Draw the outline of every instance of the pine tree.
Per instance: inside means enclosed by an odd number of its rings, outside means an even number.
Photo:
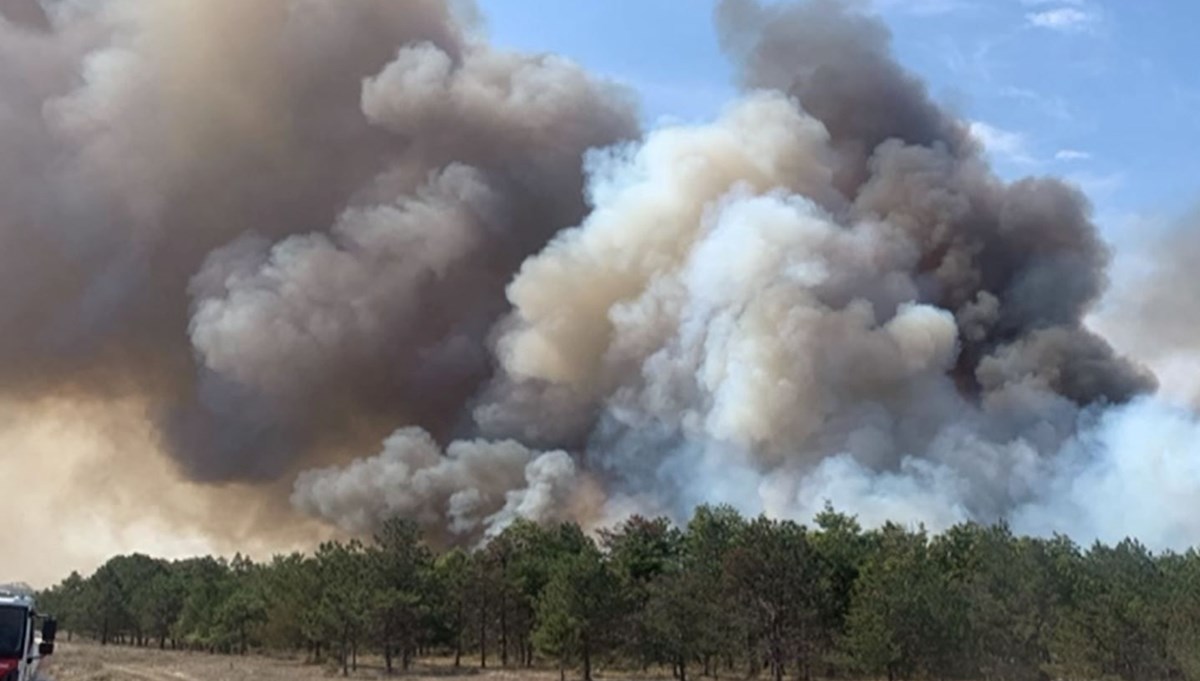
[[[615,642],[614,626],[622,614],[620,584],[596,547],[588,546],[578,553],[561,556],[554,566],[537,608],[539,625],[534,635],[535,644],[545,653],[558,658],[561,666],[575,659],[581,663],[583,681],[592,681],[593,663],[597,656],[606,652]]]

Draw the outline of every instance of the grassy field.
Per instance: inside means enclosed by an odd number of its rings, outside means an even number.
[[[340,671],[325,667],[303,664],[301,660],[258,656],[232,657],[194,653],[187,653],[61,642],[55,655],[44,668],[44,675],[48,680],[61,681],[282,681],[341,678]],[[406,674],[397,673],[395,677],[413,681],[452,681],[456,679],[484,681],[558,681],[558,671],[502,670],[480,670],[468,666],[456,670],[447,662],[423,663]],[[385,678],[379,660],[368,660],[352,678]],[[641,678],[622,674],[601,674],[596,677],[613,681]],[[578,679],[578,672],[568,671],[567,680]]]

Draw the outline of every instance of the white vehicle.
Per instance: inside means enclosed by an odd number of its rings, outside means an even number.
[[[0,681],[34,681],[39,664],[43,658],[53,654],[57,624],[55,619],[38,614],[32,597],[0,590]],[[36,630],[39,622],[41,626],[40,636]]]

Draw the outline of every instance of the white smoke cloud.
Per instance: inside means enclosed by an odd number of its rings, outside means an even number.
[[[828,502],[857,514],[868,525],[894,520],[940,529],[965,520],[1013,519],[1020,529],[1039,533],[1067,528],[1084,536],[1110,526],[1086,491],[1118,483],[1103,472],[1117,452],[1135,462],[1127,442],[1111,443],[1093,421],[1103,407],[1084,407],[1066,395],[1104,394],[1110,355],[1102,341],[1067,326],[1038,327],[976,359],[973,376],[981,393],[964,392],[956,377],[966,344],[987,341],[1008,306],[1024,304],[1005,291],[982,291],[955,313],[925,297],[919,267],[929,226],[847,212],[845,201],[831,185],[837,159],[824,128],[784,95],[766,92],[749,95],[712,124],[654,130],[640,146],[623,146],[593,160],[590,188],[596,207],[588,219],[527,261],[509,289],[515,313],[501,325],[496,347],[503,372],[476,413],[480,427],[494,435],[535,441],[564,428],[583,431],[557,437],[584,442],[573,459],[565,452],[509,461],[485,494],[467,473],[451,488],[496,507],[502,494],[509,499],[500,517],[546,518],[547,509],[566,509],[578,466],[586,464],[600,496],[566,514],[590,527],[629,513],[665,513],[681,521],[699,503],[729,503],[746,513],[809,520]],[[338,499],[346,508],[303,507],[341,523],[390,494],[426,487],[379,471],[366,477],[353,467],[320,475],[354,488],[354,493],[319,490],[308,477],[297,487],[300,497]],[[910,167],[878,165],[872,186],[909,182]],[[434,505],[453,527],[479,532],[477,520],[463,527],[444,493]],[[539,495],[534,467],[565,471]],[[387,490],[361,491],[365,479],[388,480]],[[1161,526],[1125,525],[1156,536]],[[383,508],[412,514],[411,504]]]
[[[572,497],[581,485],[573,460],[565,452],[534,452],[516,442],[457,441],[443,451],[429,435],[416,427],[397,431],[385,441],[383,451],[375,457],[356,460],[344,468],[317,469],[303,473],[297,479],[292,501],[300,510],[335,521],[347,531],[365,534],[393,515],[414,519],[436,538],[445,530],[448,540],[465,540],[489,530],[496,532],[518,517],[542,521],[565,517],[570,513]]]
[[[1055,459],[1055,469],[1039,498],[1015,510],[1012,517],[1015,530],[1039,534],[1064,533],[1081,542],[1100,541],[1113,543],[1132,536],[1154,550],[1172,549],[1181,550],[1200,544],[1200,523],[1192,507],[1200,491],[1200,417],[1194,411],[1148,398],[1101,412]]]

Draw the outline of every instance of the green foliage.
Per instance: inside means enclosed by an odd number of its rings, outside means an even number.
[[[385,523],[375,538],[375,545],[366,551],[366,583],[369,589],[361,596],[377,642],[384,650],[387,672],[393,671],[393,654],[400,653],[403,668],[407,668],[418,647],[431,638],[432,623],[438,607],[438,599],[433,595],[436,584],[432,554],[422,542],[419,529],[415,523],[399,519],[392,519]]]
[[[370,600],[373,595],[365,547],[357,539],[347,543],[327,542],[320,545],[315,555],[318,589],[315,595],[318,612],[316,628],[322,638],[335,644],[343,674],[347,674],[350,666],[356,663],[357,650],[370,616]]]
[[[760,517],[744,528],[725,560],[726,581],[740,607],[744,631],[769,662],[772,675],[776,680],[783,679],[789,661],[795,659],[803,666],[802,675],[809,676],[812,655],[819,637],[820,609],[824,567],[810,543],[806,528],[789,521],[779,522]]]
[[[435,614],[432,620],[437,624],[439,636],[434,637],[453,651],[455,667],[459,667],[463,656],[468,625],[471,578],[474,570],[472,555],[460,549],[453,549],[437,557],[433,567],[431,591],[434,599]]]
[[[141,588],[134,595],[133,602],[142,630],[157,640],[160,648],[164,648],[174,625],[181,615],[186,589],[186,585],[180,577],[163,566],[162,570],[157,573]]]
[[[259,582],[265,605],[266,618],[259,630],[262,642],[266,646],[277,649],[301,649],[312,650],[321,638],[316,600],[314,596],[318,591],[318,579],[315,559],[297,553],[284,556],[275,556],[270,563],[263,566]]]
[[[538,626],[534,633],[534,643],[544,653],[562,660],[579,660],[583,667],[583,679],[591,681],[592,659],[609,651],[617,640],[614,628],[622,613],[622,596],[619,579],[598,549],[589,545],[578,552],[560,556],[551,569],[550,578],[537,604]]]
[[[612,530],[602,530],[600,536],[612,570],[618,580],[630,613],[625,631],[623,646],[629,655],[646,666],[663,657],[661,632],[652,632],[648,607],[654,587],[667,573],[677,571],[682,548],[681,533],[665,519],[649,519],[635,515]]]
[[[296,553],[257,563],[243,556],[164,561],[141,555],[117,556],[86,577],[75,573],[39,596],[41,608],[56,615],[66,636],[84,635],[110,645],[162,646],[234,654],[260,649],[306,652],[310,661],[352,671],[364,653],[382,656],[387,670],[406,668],[421,655],[450,655],[458,666],[471,653],[483,664],[573,666],[589,679],[595,667],[670,668],[676,679],[769,674],[775,678],[868,678],[1000,681],[1200,679],[1200,552],[1155,555],[1134,540],[1082,549],[1064,537],[1015,537],[1006,525],[961,524],[935,536],[893,524],[867,532],[851,517],[827,507],[810,527],[763,517],[747,520],[730,507],[699,507],[685,528],[661,519],[634,517],[592,539],[576,524],[541,525],[519,520],[472,549],[433,550],[409,519],[385,522],[371,541],[327,542],[310,555]]]
[[[956,664],[955,655],[961,642],[958,618],[963,611],[944,574],[932,560],[929,542],[925,532],[910,532],[891,523],[879,531],[878,548],[865,562],[855,587],[846,626],[846,642],[852,656],[866,673],[886,675],[889,679],[908,679],[920,675],[939,675],[944,667]]]
[[[701,595],[705,586],[702,573],[682,564],[665,571],[647,586],[647,598],[638,615],[644,626],[655,661],[671,663],[681,681],[687,681],[688,668],[694,661],[708,659],[710,668],[713,654],[720,649],[719,641],[714,640],[714,629],[710,623],[722,617],[718,601],[705,600]]]

